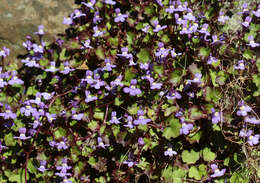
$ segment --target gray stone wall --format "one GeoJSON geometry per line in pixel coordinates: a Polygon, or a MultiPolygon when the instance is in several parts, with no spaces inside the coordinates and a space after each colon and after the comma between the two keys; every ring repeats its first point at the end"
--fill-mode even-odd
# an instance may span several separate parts
{"type": "Polygon", "coordinates": [[[10,58],[15,59],[16,55],[21,53],[25,53],[25,49],[22,47],[22,43],[24,42],[27,35],[33,35],[38,29],[38,25],[44,25],[45,29],[48,38],[54,37],[58,33],[62,33],[66,29],[67,25],[62,25],[63,17],[69,15],[73,10],[77,6],[74,4],[74,0],[1,0],[0,7],[0,49],[5,46],[11,49],[12,53],[10,58]]]}

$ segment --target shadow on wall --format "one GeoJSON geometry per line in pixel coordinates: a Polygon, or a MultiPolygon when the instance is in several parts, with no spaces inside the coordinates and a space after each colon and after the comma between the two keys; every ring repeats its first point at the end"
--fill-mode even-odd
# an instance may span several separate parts
{"type": "Polygon", "coordinates": [[[38,25],[44,25],[44,29],[47,34],[46,38],[49,39],[58,33],[62,32],[66,29],[67,25],[63,25],[62,23],[64,16],[68,16],[72,11],[73,9],[77,7],[74,0],[11,0],[1,0],[0,9],[0,26],[1,24],[0,33],[0,49],[4,46],[10,49],[11,53],[7,60],[12,62],[16,60],[16,56],[23,53],[25,51],[22,45],[22,43],[26,40],[26,36],[29,35],[33,36],[38,29],[38,25]]]}

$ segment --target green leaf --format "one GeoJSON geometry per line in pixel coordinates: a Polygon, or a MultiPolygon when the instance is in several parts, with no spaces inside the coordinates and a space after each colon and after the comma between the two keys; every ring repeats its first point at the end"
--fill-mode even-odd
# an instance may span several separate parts
{"type": "Polygon", "coordinates": [[[104,112],[97,111],[95,112],[93,117],[96,119],[103,120],[104,118],[104,112]]]}
{"type": "Polygon", "coordinates": [[[127,39],[128,45],[132,45],[134,42],[135,34],[131,32],[128,32],[127,35],[127,39]]]}
{"type": "Polygon", "coordinates": [[[127,68],[125,74],[125,78],[128,82],[129,81],[137,76],[136,75],[135,73],[134,73],[132,68],[128,68],[128,70],[127,68]]]}
{"type": "Polygon", "coordinates": [[[142,62],[144,63],[150,61],[151,57],[150,59],[150,55],[147,49],[143,48],[142,47],[140,51],[137,55],[138,59],[142,62]]]}
{"type": "Polygon", "coordinates": [[[34,175],[37,171],[36,167],[33,165],[33,160],[31,159],[29,159],[27,165],[28,169],[30,173],[34,173],[34,175]]]}
{"type": "Polygon", "coordinates": [[[189,170],[189,174],[188,174],[190,178],[195,178],[196,180],[200,180],[202,176],[201,175],[197,168],[195,166],[191,166],[189,170]]]}
{"type": "Polygon", "coordinates": [[[180,132],[181,124],[180,124],[178,119],[174,118],[173,118],[168,122],[170,123],[170,127],[165,128],[164,133],[163,131],[163,136],[167,139],[174,138],[178,137],[180,134],[180,132]]]}
{"type": "Polygon", "coordinates": [[[245,50],[243,54],[243,56],[245,59],[249,59],[248,60],[253,58],[253,54],[251,50],[245,50]]]}
{"type": "Polygon", "coordinates": [[[105,60],[104,50],[100,47],[99,46],[96,50],[96,54],[98,58],[103,60],[104,58],[105,60]]]}
{"type": "Polygon", "coordinates": [[[175,86],[176,86],[180,83],[182,76],[182,71],[180,70],[176,70],[172,72],[170,76],[170,82],[175,86]]]}
{"type": "Polygon", "coordinates": [[[196,151],[192,150],[189,152],[188,150],[184,150],[181,155],[182,159],[182,161],[189,164],[193,164],[196,163],[197,159],[198,161],[200,157],[199,156],[199,152],[194,152],[196,151]]]}
{"type": "Polygon", "coordinates": [[[167,108],[165,112],[164,111],[164,116],[168,117],[168,116],[174,112],[178,111],[177,110],[177,107],[176,106],[172,106],[172,107],[167,108]]]}
{"type": "Polygon", "coordinates": [[[54,133],[55,138],[58,139],[63,137],[66,136],[66,130],[62,128],[58,128],[54,133]]]}
{"type": "Polygon", "coordinates": [[[209,148],[208,148],[207,147],[203,149],[202,152],[202,156],[205,161],[211,161],[215,160],[216,156],[216,154],[212,152],[209,148]]]}
{"type": "Polygon", "coordinates": [[[208,57],[210,53],[210,49],[209,48],[201,47],[199,50],[199,55],[203,57],[208,57]]]}
{"type": "Polygon", "coordinates": [[[88,162],[91,166],[95,166],[96,164],[96,159],[94,157],[90,157],[88,161],[88,162]]]}
{"type": "Polygon", "coordinates": [[[193,120],[197,120],[205,117],[207,115],[202,114],[204,113],[198,109],[197,106],[194,106],[189,109],[190,116],[189,114],[189,119],[193,120]]]}
{"type": "Polygon", "coordinates": [[[164,69],[162,65],[155,65],[154,67],[154,71],[161,76],[163,75],[164,69]]]}
{"type": "Polygon", "coordinates": [[[6,135],[5,134],[4,141],[5,139],[5,144],[8,146],[15,146],[16,144],[16,140],[14,140],[13,135],[11,132],[9,133],[6,135]]]}

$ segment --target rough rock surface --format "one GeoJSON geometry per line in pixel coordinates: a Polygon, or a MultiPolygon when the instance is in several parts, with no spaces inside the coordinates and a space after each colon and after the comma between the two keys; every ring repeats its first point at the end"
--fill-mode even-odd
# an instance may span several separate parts
{"type": "Polygon", "coordinates": [[[12,53],[9,59],[15,59],[16,55],[26,52],[22,46],[23,41],[24,42],[27,35],[33,35],[38,29],[38,25],[44,25],[45,29],[49,38],[54,37],[57,33],[64,32],[67,26],[62,24],[63,18],[64,16],[68,16],[76,6],[74,0],[1,0],[0,7],[0,49],[5,46],[11,49],[12,53]]]}

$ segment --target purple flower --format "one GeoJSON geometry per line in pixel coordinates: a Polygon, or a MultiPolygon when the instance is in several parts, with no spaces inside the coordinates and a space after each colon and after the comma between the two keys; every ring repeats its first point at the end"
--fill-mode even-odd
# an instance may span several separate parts
{"type": "Polygon", "coordinates": [[[103,35],[105,31],[100,31],[97,26],[94,26],[93,28],[94,32],[93,36],[96,37],[102,36],[103,35]]]}
{"type": "Polygon", "coordinates": [[[64,180],[60,183],[72,183],[72,181],[68,180],[66,176],[62,179],[64,180]]]}
{"type": "Polygon", "coordinates": [[[95,24],[99,23],[99,21],[100,23],[102,19],[99,14],[99,11],[96,11],[94,15],[93,22],[95,24]]]}
{"type": "Polygon", "coordinates": [[[89,39],[84,42],[81,43],[83,43],[83,47],[82,45],[81,49],[92,48],[94,47],[90,46],[90,40],[89,39]]]}
{"type": "Polygon", "coordinates": [[[83,2],[80,3],[88,7],[89,8],[94,9],[93,5],[94,6],[96,2],[96,0],[89,0],[91,1],[87,3],[83,2]]]}
{"type": "Polygon", "coordinates": [[[253,124],[260,124],[260,120],[258,119],[255,118],[257,117],[252,117],[246,116],[245,118],[245,122],[253,124]]]}
{"type": "Polygon", "coordinates": [[[163,7],[162,1],[160,0],[156,0],[157,3],[162,7],[163,7]]]}
{"type": "Polygon", "coordinates": [[[91,87],[94,87],[96,89],[100,89],[102,85],[103,87],[105,84],[105,82],[100,80],[100,75],[96,72],[94,70],[94,79],[92,85],[91,83],[91,87]]]}
{"type": "Polygon", "coordinates": [[[27,105],[25,107],[21,107],[20,110],[21,113],[28,117],[29,116],[32,114],[32,115],[37,112],[36,108],[31,107],[29,102],[28,101],[24,103],[27,105]]]}
{"type": "Polygon", "coordinates": [[[106,149],[104,148],[110,145],[108,144],[104,144],[104,143],[101,137],[98,137],[97,139],[98,143],[97,147],[100,147],[106,149]]]}
{"type": "Polygon", "coordinates": [[[137,164],[136,162],[129,160],[127,160],[123,162],[123,164],[127,164],[129,168],[137,164]]]}
{"type": "Polygon", "coordinates": [[[46,116],[48,120],[49,123],[50,121],[50,123],[57,118],[57,115],[56,114],[52,114],[47,112],[46,115],[46,116]]]}
{"type": "Polygon", "coordinates": [[[239,14],[248,14],[250,12],[248,8],[248,3],[243,3],[242,8],[242,12],[239,12],[239,14]]]}
{"type": "Polygon", "coordinates": [[[54,93],[53,91],[51,94],[46,92],[42,92],[41,95],[41,97],[42,95],[44,99],[47,100],[51,99],[53,97],[54,93]]]}
{"type": "Polygon", "coordinates": [[[86,90],[85,93],[86,97],[85,102],[87,103],[97,100],[97,96],[95,96],[91,95],[90,91],[86,90]]]}
{"type": "Polygon", "coordinates": [[[209,57],[209,58],[207,62],[207,64],[217,63],[218,61],[218,59],[214,57],[210,56],[209,57]]]}
{"type": "Polygon", "coordinates": [[[150,82],[152,82],[154,79],[151,77],[150,72],[151,71],[147,71],[145,76],[143,76],[140,78],[144,80],[145,79],[149,81],[150,82]]]}
{"type": "Polygon", "coordinates": [[[69,170],[73,167],[69,166],[68,167],[67,160],[68,159],[64,158],[62,160],[62,165],[61,166],[57,166],[56,169],[59,170],[61,170],[59,171],[64,173],[68,171],[66,170],[69,170]]]}
{"type": "Polygon", "coordinates": [[[50,62],[50,67],[47,69],[44,70],[47,72],[55,72],[59,70],[59,68],[58,70],[55,66],[55,61],[51,61],[53,62],[50,62]]]}
{"type": "Polygon", "coordinates": [[[242,137],[249,137],[252,133],[254,131],[250,130],[246,131],[246,128],[245,130],[244,128],[240,130],[239,136],[242,137]]]}
{"type": "MultiPolygon", "coordinates": [[[[25,43],[24,41],[22,45],[28,50],[31,50],[33,46],[32,47],[32,43],[31,40],[27,40],[25,43]]],[[[0,54],[1,56],[1,51],[0,54]]]]}
{"type": "Polygon", "coordinates": [[[246,20],[241,24],[245,27],[249,27],[249,25],[252,19],[250,16],[248,16],[244,19],[246,20]]]}
{"type": "Polygon", "coordinates": [[[33,125],[33,129],[35,129],[40,126],[42,126],[42,123],[38,120],[34,120],[34,121],[35,122],[31,123],[28,124],[33,125]]]}
{"type": "Polygon", "coordinates": [[[142,124],[140,125],[145,125],[153,120],[150,119],[148,118],[145,118],[144,113],[144,111],[140,109],[139,109],[137,113],[138,117],[138,119],[134,120],[134,124],[137,125],[142,124]]]}
{"type": "Polygon", "coordinates": [[[64,178],[71,175],[71,173],[64,172],[60,171],[62,172],[57,172],[54,174],[60,177],[63,177],[64,178]]]}
{"type": "Polygon", "coordinates": [[[186,20],[189,20],[194,22],[196,19],[194,15],[193,17],[193,13],[191,9],[189,8],[187,8],[187,14],[182,17],[186,20]]]}
{"type": "Polygon", "coordinates": [[[150,89],[154,90],[155,89],[161,89],[162,85],[162,83],[158,83],[154,82],[154,79],[153,79],[151,80],[150,81],[150,89]]]}
{"type": "Polygon", "coordinates": [[[174,47],[171,51],[171,55],[173,59],[174,58],[177,56],[182,55],[181,53],[177,53],[176,54],[175,49],[174,47]]]}
{"type": "Polygon", "coordinates": [[[10,80],[8,82],[9,85],[18,84],[22,84],[20,85],[24,84],[24,81],[23,81],[16,76],[17,75],[17,71],[12,71],[12,76],[10,80]]]}
{"type": "Polygon", "coordinates": [[[28,56],[27,58],[20,61],[23,63],[25,63],[25,66],[31,67],[35,67],[39,68],[41,66],[37,63],[35,62],[37,61],[30,59],[28,56]]]}
{"type": "Polygon", "coordinates": [[[139,63],[139,65],[140,69],[144,70],[148,70],[149,68],[150,63],[146,63],[142,64],[144,63],[139,63]]]}
{"type": "Polygon", "coordinates": [[[180,34],[191,34],[192,33],[192,29],[189,27],[188,26],[187,20],[183,20],[183,24],[182,29],[180,32],[180,34]]]}
{"type": "Polygon", "coordinates": [[[25,135],[26,133],[26,128],[19,128],[19,130],[20,136],[18,137],[14,136],[16,137],[12,137],[16,139],[26,140],[30,138],[31,138],[31,136],[27,136],[25,135]]]}
{"type": "Polygon", "coordinates": [[[164,150],[164,155],[167,156],[173,157],[171,156],[176,155],[178,154],[176,153],[178,152],[174,151],[173,150],[170,146],[165,152],[164,150]]]}
{"type": "Polygon", "coordinates": [[[219,14],[218,21],[224,23],[226,23],[224,22],[230,18],[228,16],[224,16],[224,12],[222,11],[220,11],[219,14]]]}
{"type": "Polygon", "coordinates": [[[212,123],[215,124],[216,124],[221,121],[222,115],[222,113],[220,112],[216,112],[214,108],[211,109],[212,113],[212,123]]]}
{"type": "Polygon", "coordinates": [[[253,36],[252,35],[248,36],[248,38],[249,44],[246,45],[249,45],[254,48],[260,46],[260,44],[259,43],[255,43],[254,40],[253,36]]]}
{"type": "Polygon", "coordinates": [[[174,14],[176,22],[178,25],[183,25],[187,23],[187,20],[182,20],[184,19],[180,18],[178,13],[176,13],[174,14]]]}
{"type": "Polygon", "coordinates": [[[112,5],[115,5],[117,3],[115,1],[111,0],[104,0],[104,3],[112,5]]]}
{"type": "Polygon", "coordinates": [[[150,25],[147,25],[143,27],[142,30],[143,32],[147,33],[149,28],[150,28],[150,25]]]}
{"type": "Polygon", "coordinates": [[[9,84],[5,81],[4,80],[5,76],[2,74],[0,74],[0,88],[2,88],[6,86],[7,85],[9,84]]]}
{"type": "Polygon", "coordinates": [[[63,22],[63,24],[67,25],[71,25],[73,22],[73,21],[72,17],[64,17],[63,22]]]}
{"type": "Polygon", "coordinates": [[[136,79],[132,79],[131,82],[130,87],[126,87],[123,89],[124,93],[128,93],[132,96],[135,96],[140,94],[143,92],[138,88],[136,88],[137,80],[136,79]]]}
{"type": "Polygon", "coordinates": [[[111,120],[109,122],[112,124],[119,124],[120,123],[119,119],[121,118],[117,118],[116,115],[116,111],[112,111],[111,118],[111,120]]]}
{"type": "Polygon", "coordinates": [[[257,145],[259,142],[260,135],[258,134],[256,135],[252,135],[248,136],[248,141],[247,141],[251,147],[252,146],[257,145]]]}
{"type": "Polygon", "coordinates": [[[201,83],[201,79],[202,75],[201,73],[196,73],[194,79],[192,80],[187,80],[187,82],[188,84],[193,83],[201,83]]]}
{"type": "Polygon", "coordinates": [[[252,12],[256,17],[260,17],[260,4],[259,4],[256,11],[252,11],[252,12]]]}
{"type": "Polygon", "coordinates": [[[40,44],[42,45],[37,45],[35,42],[32,46],[34,52],[37,53],[43,53],[44,51],[44,49],[45,43],[40,44]]]}
{"type": "Polygon", "coordinates": [[[83,13],[80,11],[81,10],[75,9],[73,13],[75,15],[72,17],[73,19],[78,18],[84,16],[85,16],[87,15],[83,13]]]}
{"type": "Polygon", "coordinates": [[[237,65],[234,66],[234,69],[240,70],[244,70],[245,68],[244,60],[239,60],[237,64],[237,65]]]}
{"type": "Polygon", "coordinates": [[[217,35],[212,35],[212,43],[211,44],[223,43],[224,42],[219,40],[217,35]]]}
{"type": "Polygon", "coordinates": [[[128,59],[134,58],[132,57],[134,56],[130,53],[128,53],[128,48],[126,47],[125,47],[121,48],[121,50],[122,54],[118,54],[116,55],[124,57],[128,59]]]}
{"type": "Polygon", "coordinates": [[[176,90],[171,90],[166,96],[166,97],[168,100],[181,99],[182,97],[179,92],[175,91],[176,90]]]}
{"type": "Polygon", "coordinates": [[[175,11],[184,12],[182,11],[187,11],[187,7],[188,3],[186,2],[183,3],[183,5],[181,1],[177,1],[177,9],[176,7],[175,11]]]}
{"type": "Polygon", "coordinates": [[[66,74],[64,75],[71,73],[69,72],[76,70],[71,68],[70,69],[70,65],[68,61],[67,61],[63,64],[64,66],[64,70],[60,71],[61,73],[66,74]]]}
{"type": "Polygon", "coordinates": [[[138,145],[143,146],[145,143],[143,138],[141,137],[139,137],[138,140],[138,145]]]}
{"type": "Polygon", "coordinates": [[[112,82],[110,83],[112,87],[118,86],[122,86],[121,87],[125,85],[121,82],[122,80],[122,75],[119,75],[114,81],[110,81],[112,82]]]}
{"type": "Polygon", "coordinates": [[[174,4],[175,6],[175,2],[171,0],[170,0],[169,4],[169,8],[168,9],[167,7],[165,11],[171,14],[175,11],[174,4]]]}
{"type": "Polygon", "coordinates": [[[203,24],[201,30],[197,31],[199,32],[206,35],[210,35],[211,34],[207,31],[208,27],[208,24],[203,24]]]}
{"type": "Polygon", "coordinates": [[[41,161],[40,162],[40,167],[36,169],[40,170],[38,171],[44,172],[49,169],[44,168],[46,167],[46,162],[47,161],[43,160],[41,161]]]}
{"type": "Polygon", "coordinates": [[[80,120],[84,117],[84,113],[82,113],[76,114],[76,111],[74,110],[72,110],[72,119],[76,120],[80,120]]]}
{"type": "Polygon", "coordinates": [[[115,22],[124,22],[125,20],[128,16],[129,15],[123,14],[120,13],[120,9],[118,8],[115,9],[116,15],[116,17],[114,19],[115,22]]]}
{"type": "Polygon", "coordinates": [[[10,54],[10,50],[8,48],[4,47],[3,46],[3,50],[0,51],[0,56],[5,57],[9,55],[10,54]]]}
{"type": "Polygon", "coordinates": [[[3,149],[7,149],[7,147],[1,144],[3,143],[0,141],[0,153],[1,153],[3,149]]]}
{"type": "Polygon", "coordinates": [[[112,68],[115,68],[117,66],[112,64],[111,63],[110,59],[105,59],[105,61],[106,65],[104,66],[103,70],[110,71],[112,71],[112,68]]]}
{"type": "Polygon", "coordinates": [[[4,117],[4,119],[16,119],[16,113],[14,113],[11,111],[11,107],[7,105],[6,104],[5,111],[6,112],[0,113],[0,116],[4,117]]]}
{"type": "Polygon", "coordinates": [[[164,45],[161,41],[160,43],[159,41],[158,46],[157,52],[155,52],[155,56],[159,57],[164,58],[169,54],[170,49],[166,49],[165,50],[164,45]]]}
{"type": "Polygon", "coordinates": [[[132,129],[134,127],[132,121],[133,123],[133,119],[132,116],[127,116],[127,122],[129,122],[125,125],[124,126],[129,128],[132,129]]]}
{"type": "Polygon", "coordinates": [[[180,134],[184,134],[185,135],[189,134],[189,133],[193,128],[193,124],[187,123],[183,122],[185,123],[182,123],[182,127],[180,129],[180,134]]]}
{"type": "Polygon", "coordinates": [[[248,106],[244,104],[244,101],[240,101],[238,105],[239,105],[239,110],[235,113],[239,116],[246,116],[248,112],[250,112],[252,110],[251,107],[248,106]]]}
{"type": "Polygon", "coordinates": [[[211,168],[214,173],[214,174],[211,175],[211,177],[220,177],[224,175],[226,171],[226,169],[219,170],[217,165],[215,164],[211,164],[211,168]]]}
{"type": "Polygon", "coordinates": [[[159,20],[157,20],[153,21],[153,22],[155,29],[153,29],[153,32],[159,32],[159,31],[164,29],[167,28],[167,25],[165,25],[161,26],[158,21],[159,20]]]}
{"type": "Polygon", "coordinates": [[[64,150],[68,149],[68,146],[66,145],[67,139],[66,138],[62,138],[64,139],[62,140],[58,143],[56,143],[57,148],[60,149],[64,149],[64,150]]]}
{"type": "Polygon", "coordinates": [[[43,25],[39,25],[38,28],[38,32],[35,32],[35,34],[40,35],[44,35],[45,34],[44,31],[44,26],[43,25]]]}

